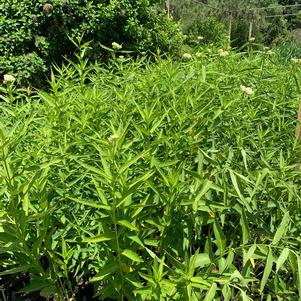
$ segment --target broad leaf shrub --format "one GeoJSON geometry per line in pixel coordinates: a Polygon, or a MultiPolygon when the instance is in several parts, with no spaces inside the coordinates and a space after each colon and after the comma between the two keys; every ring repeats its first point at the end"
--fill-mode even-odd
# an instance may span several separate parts
{"type": "Polygon", "coordinates": [[[300,79],[300,68],[298,64],[283,67],[272,52],[233,53],[215,49],[203,51],[182,62],[158,59],[153,64],[146,60],[116,59],[111,61],[108,69],[92,66],[85,72],[71,64],[57,70],[58,74],[50,79],[51,91],[22,91],[15,89],[13,81],[1,87],[0,135],[1,141],[0,273],[5,295],[10,299],[8,285],[15,274],[29,277],[19,289],[19,295],[35,291],[46,297],[61,301],[77,294],[77,287],[88,280],[97,300],[233,300],[297,300],[301,297],[300,218],[300,150],[294,138],[300,79]]]}
{"type": "Polygon", "coordinates": [[[123,45],[123,48],[131,51],[140,52],[146,51],[155,52],[159,49],[166,52],[176,51],[182,45],[182,34],[177,24],[167,17],[165,13],[157,8],[156,1],[141,0],[135,1],[127,0],[115,1],[93,0],[64,0],[38,1],[24,0],[18,1],[10,0],[0,2],[0,18],[1,22],[0,33],[0,74],[12,73],[25,83],[27,79],[37,85],[41,81],[41,77],[50,67],[53,63],[60,64],[64,56],[72,59],[72,55],[76,49],[70,40],[82,35],[83,42],[92,41],[89,54],[91,59],[102,59],[107,56],[101,45],[110,46],[113,41],[123,45]]]}

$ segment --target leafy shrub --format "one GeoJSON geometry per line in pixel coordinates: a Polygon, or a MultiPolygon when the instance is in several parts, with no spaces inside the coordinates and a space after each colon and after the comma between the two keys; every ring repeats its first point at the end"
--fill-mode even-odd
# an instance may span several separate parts
{"type": "MultiPolygon", "coordinates": [[[[39,291],[42,295],[61,300],[77,293],[75,288],[82,285],[90,278],[95,294],[101,299],[106,297],[117,300],[272,300],[277,299],[298,300],[300,291],[300,171],[295,164],[300,162],[300,154],[294,138],[296,108],[299,94],[300,65],[283,66],[278,64],[276,55],[265,53],[254,54],[250,57],[213,50],[213,54],[183,62],[157,59],[152,65],[146,60],[117,59],[111,62],[110,70],[89,66],[82,70],[83,62],[61,69],[57,77],[51,76],[51,92],[40,91],[30,94],[15,89],[12,82],[1,88],[2,101],[0,105],[1,196],[0,211],[0,274],[2,283],[13,274],[28,273],[32,282],[19,292],[39,291]]],[[[4,294],[10,286],[6,284],[4,294]]]]}
{"type": "Polygon", "coordinates": [[[54,63],[60,64],[64,56],[71,58],[75,48],[68,38],[74,39],[79,36],[83,36],[83,42],[91,41],[90,56],[94,59],[102,58],[103,52],[102,44],[110,47],[113,41],[123,45],[127,50],[138,51],[154,51],[158,48],[164,51],[171,51],[177,49],[181,44],[182,37],[179,27],[153,6],[155,1],[140,0],[136,1],[127,0],[115,1],[89,0],[54,0],[46,2],[42,0],[35,1],[27,0],[20,1],[5,1],[0,3],[0,16],[1,20],[0,35],[0,57],[1,73],[11,72],[17,74],[18,79],[35,77],[36,81],[40,81],[40,76],[54,63]]]}

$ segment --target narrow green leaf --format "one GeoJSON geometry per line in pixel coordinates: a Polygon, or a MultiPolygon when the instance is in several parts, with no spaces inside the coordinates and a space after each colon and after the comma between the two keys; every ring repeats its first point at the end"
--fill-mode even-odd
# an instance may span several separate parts
{"type": "Polygon", "coordinates": [[[206,82],[206,66],[204,65],[202,65],[202,77],[201,78],[202,82],[206,82]]]}
{"type": "Polygon", "coordinates": [[[298,286],[299,296],[299,300],[301,300],[301,260],[299,256],[297,255],[296,254],[297,259],[298,271],[298,286]]]}
{"type": "Polygon", "coordinates": [[[1,272],[0,271],[0,276],[15,274],[22,272],[26,272],[35,267],[32,265],[24,265],[19,267],[14,268],[1,272]]]}
{"type": "Polygon", "coordinates": [[[231,170],[229,170],[232,183],[238,196],[241,201],[241,203],[245,206],[248,211],[248,212],[252,212],[252,210],[250,206],[245,198],[241,192],[237,181],[235,173],[231,170]]]}
{"type": "Polygon", "coordinates": [[[26,184],[23,188],[22,207],[24,211],[26,217],[27,216],[28,216],[30,204],[29,195],[28,191],[30,186],[31,186],[32,183],[27,183],[29,184],[26,184]]]}
{"type": "Polygon", "coordinates": [[[232,296],[232,294],[230,286],[227,284],[225,284],[222,289],[222,293],[224,298],[224,301],[230,301],[232,296]]]}
{"type": "Polygon", "coordinates": [[[141,277],[147,281],[152,285],[156,285],[156,284],[153,278],[150,276],[144,273],[138,272],[141,277]]]}
{"type": "Polygon", "coordinates": [[[253,255],[257,247],[256,243],[254,243],[249,249],[246,253],[244,250],[243,264],[245,265],[250,259],[253,255]]]}
{"type": "Polygon", "coordinates": [[[252,301],[254,300],[249,298],[244,290],[241,290],[241,293],[242,301],[252,301]]]}
{"type": "Polygon", "coordinates": [[[106,205],[108,204],[108,201],[106,196],[103,190],[100,186],[96,180],[97,179],[93,176],[91,176],[93,182],[99,197],[105,206],[106,205]]]}
{"type": "Polygon", "coordinates": [[[164,268],[165,256],[163,256],[160,262],[160,264],[158,268],[158,273],[159,279],[157,280],[162,280],[160,279],[164,276],[163,272],[164,268]]]}
{"type": "Polygon", "coordinates": [[[152,297],[153,291],[154,290],[150,288],[149,290],[146,286],[145,288],[141,289],[136,289],[135,288],[134,293],[137,294],[145,296],[148,295],[146,296],[152,297]]]}
{"type": "Polygon", "coordinates": [[[146,150],[135,157],[131,159],[126,163],[120,167],[119,172],[119,174],[121,174],[126,170],[132,165],[135,163],[141,158],[147,154],[148,150],[146,150]]]}
{"type": "Polygon", "coordinates": [[[139,245],[144,248],[144,245],[140,238],[139,239],[138,235],[128,235],[127,237],[138,244],[139,245]]]}
{"type": "Polygon", "coordinates": [[[111,210],[111,207],[107,205],[103,205],[99,204],[98,203],[94,201],[88,200],[79,199],[67,196],[67,198],[76,202],[90,207],[102,209],[109,211],[111,210]]]}
{"type": "Polygon", "coordinates": [[[205,298],[204,301],[212,301],[214,299],[217,289],[217,284],[214,282],[211,286],[207,293],[205,298]]]}
{"type": "Polygon", "coordinates": [[[151,246],[158,247],[159,243],[159,241],[154,239],[144,239],[144,244],[147,245],[151,246]]]}
{"type": "Polygon", "coordinates": [[[241,148],[241,152],[243,159],[244,165],[247,172],[248,172],[247,156],[247,154],[245,150],[246,149],[241,148]]]}
{"type": "Polygon", "coordinates": [[[208,191],[211,187],[212,183],[212,181],[206,179],[203,186],[201,190],[195,199],[194,205],[194,209],[197,210],[197,207],[198,203],[201,199],[208,191]]]}
{"type": "Polygon", "coordinates": [[[165,118],[167,114],[168,113],[164,113],[162,117],[155,122],[150,130],[150,133],[152,133],[160,126],[162,122],[165,118]]]}
{"type": "Polygon", "coordinates": [[[92,237],[86,238],[85,237],[82,241],[86,243],[96,243],[112,240],[112,238],[107,236],[101,235],[92,237]]]}
{"type": "Polygon", "coordinates": [[[289,260],[290,267],[292,270],[295,275],[297,272],[297,261],[296,257],[298,257],[292,252],[290,252],[288,256],[289,260]]]}
{"type": "Polygon", "coordinates": [[[266,299],[266,301],[271,301],[272,299],[271,295],[269,294],[266,299]]]}
{"type": "Polygon", "coordinates": [[[220,252],[220,255],[223,256],[225,252],[226,246],[226,238],[222,231],[221,227],[217,220],[215,218],[215,221],[213,227],[215,238],[216,238],[217,246],[220,252]]]}
{"type": "Polygon", "coordinates": [[[197,277],[193,277],[189,280],[192,282],[193,282],[197,283],[202,284],[208,288],[210,287],[210,282],[207,281],[203,278],[199,276],[195,276],[197,277]]]}
{"type": "Polygon", "coordinates": [[[88,164],[85,163],[78,160],[76,162],[78,163],[88,171],[92,173],[93,174],[95,174],[100,175],[100,176],[108,181],[110,181],[113,179],[110,176],[103,172],[102,172],[100,168],[97,168],[88,164]]]}
{"type": "Polygon", "coordinates": [[[192,295],[191,297],[192,293],[192,286],[191,282],[186,285],[186,290],[188,298],[188,301],[192,301],[192,295]]]}
{"type": "Polygon", "coordinates": [[[263,274],[260,285],[260,292],[262,293],[266,284],[270,274],[272,270],[273,262],[273,257],[272,252],[270,247],[269,250],[265,266],[263,274]]]}
{"type": "Polygon", "coordinates": [[[125,227],[133,231],[137,231],[138,233],[139,229],[128,221],[126,220],[119,220],[117,223],[120,225],[125,227]]]}
{"type": "Polygon", "coordinates": [[[249,231],[250,233],[249,229],[248,220],[247,220],[244,208],[243,208],[240,221],[241,222],[242,230],[242,241],[244,245],[248,243],[249,239],[249,231]]]}
{"type": "Polygon", "coordinates": [[[289,212],[286,212],[274,236],[272,243],[273,244],[275,245],[276,244],[280,241],[287,231],[290,217],[289,216],[289,212]]]}
{"type": "Polygon", "coordinates": [[[145,248],[145,249],[150,256],[152,259],[153,257],[153,259],[157,257],[157,255],[151,250],[146,247],[145,248]]]}
{"type": "Polygon", "coordinates": [[[101,156],[101,160],[104,171],[108,178],[113,178],[110,168],[109,164],[107,162],[104,157],[105,156],[101,156]]]}
{"type": "Polygon", "coordinates": [[[197,249],[194,255],[191,257],[189,266],[188,273],[187,275],[190,280],[191,276],[192,278],[194,274],[196,261],[199,254],[199,249],[197,249]]]}
{"type": "Polygon", "coordinates": [[[276,262],[276,271],[277,273],[287,259],[290,251],[288,248],[284,248],[281,253],[276,262]]]}
{"type": "Polygon", "coordinates": [[[143,262],[143,259],[134,252],[132,250],[126,249],[122,252],[122,256],[123,255],[132,260],[132,261],[139,262],[143,262]]]}
{"type": "Polygon", "coordinates": [[[134,187],[137,187],[137,184],[141,184],[146,182],[154,173],[154,171],[148,171],[148,172],[134,180],[129,186],[129,190],[134,187]]]}
{"type": "Polygon", "coordinates": [[[205,253],[201,253],[200,255],[199,253],[196,259],[195,266],[197,268],[202,268],[207,265],[211,263],[211,261],[209,255],[205,253]]]}

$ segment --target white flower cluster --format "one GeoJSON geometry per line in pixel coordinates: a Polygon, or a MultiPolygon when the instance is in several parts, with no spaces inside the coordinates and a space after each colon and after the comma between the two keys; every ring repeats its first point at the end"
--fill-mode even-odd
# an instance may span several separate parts
{"type": "Polygon", "coordinates": [[[192,59],[192,55],[188,53],[184,53],[182,56],[182,59],[186,61],[191,60],[192,59]]]}
{"type": "Polygon", "coordinates": [[[250,87],[247,87],[243,85],[241,85],[240,88],[241,92],[242,92],[248,95],[252,95],[254,94],[254,90],[250,87]]]}
{"type": "Polygon", "coordinates": [[[7,74],[5,74],[3,78],[3,82],[5,83],[10,82],[12,82],[16,80],[14,76],[7,74]]]}
{"type": "Polygon", "coordinates": [[[108,139],[109,142],[112,143],[119,139],[119,136],[116,134],[112,134],[108,139]]]}
{"type": "Polygon", "coordinates": [[[122,49],[122,45],[121,45],[116,42],[112,42],[112,47],[114,50],[118,50],[122,49]]]}
{"type": "Polygon", "coordinates": [[[293,64],[300,65],[301,63],[301,59],[296,58],[292,58],[291,60],[293,64]]]}
{"type": "Polygon", "coordinates": [[[228,56],[229,54],[229,52],[222,49],[219,49],[218,52],[219,56],[224,57],[228,56]]]}

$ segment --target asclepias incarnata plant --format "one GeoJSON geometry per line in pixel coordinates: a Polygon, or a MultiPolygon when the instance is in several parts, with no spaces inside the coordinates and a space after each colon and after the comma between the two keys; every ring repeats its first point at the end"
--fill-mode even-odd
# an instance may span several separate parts
{"type": "Polygon", "coordinates": [[[9,300],[13,292],[7,285],[12,275],[23,278],[22,287],[18,287],[18,294],[30,296],[36,293],[53,300],[68,300],[80,297],[79,287],[93,300],[152,300],[297,300],[301,297],[300,220],[300,170],[291,167],[300,161],[300,147],[294,135],[298,100],[300,76],[296,65],[282,66],[274,56],[268,56],[263,52],[240,54],[222,51],[200,56],[187,62],[156,58],[155,63],[147,60],[112,60],[106,68],[79,63],[58,68],[50,81],[51,91],[38,91],[27,94],[14,88],[2,86],[0,118],[1,187],[0,224],[0,272],[4,296],[9,300]]]}

